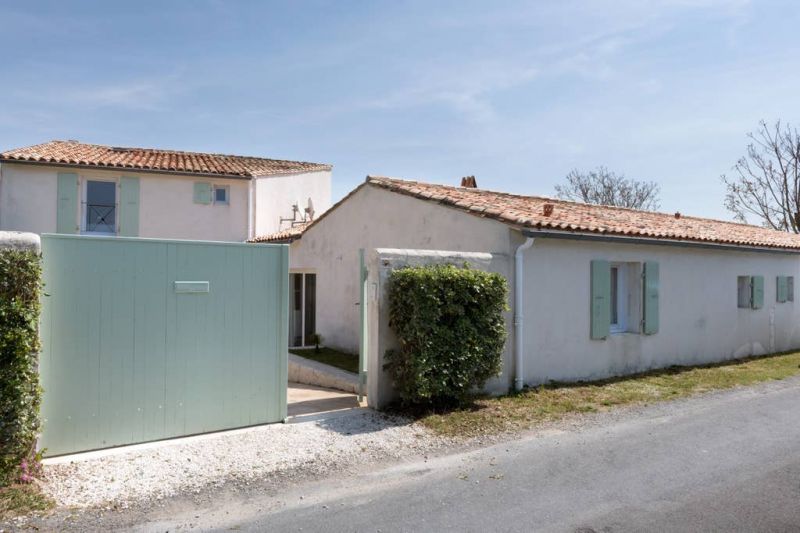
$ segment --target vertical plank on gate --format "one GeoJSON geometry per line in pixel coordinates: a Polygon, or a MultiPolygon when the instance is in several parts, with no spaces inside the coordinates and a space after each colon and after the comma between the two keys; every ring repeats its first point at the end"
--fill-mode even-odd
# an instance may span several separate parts
{"type": "Polygon", "coordinates": [[[272,331],[276,346],[275,359],[279,368],[277,388],[278,394],[278,409],[277,418],[282,420],[287,418],[288,355],[288,334],[289,286],[289,245],[280,245],[280,261],[273,275],[277,280],[277,284],[280,296],[276,299],[279,303],[278,308],[272,310],[277,316],[273,323],[278,331],[272,331]]]}

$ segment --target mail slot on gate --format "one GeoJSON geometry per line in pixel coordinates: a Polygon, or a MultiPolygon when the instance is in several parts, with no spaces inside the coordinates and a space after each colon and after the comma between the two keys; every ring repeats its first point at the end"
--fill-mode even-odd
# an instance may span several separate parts
{"type": "Polygon", "coordinates": [[[210,281],[174,281],[175,293],[210,293],[210,281]]]}

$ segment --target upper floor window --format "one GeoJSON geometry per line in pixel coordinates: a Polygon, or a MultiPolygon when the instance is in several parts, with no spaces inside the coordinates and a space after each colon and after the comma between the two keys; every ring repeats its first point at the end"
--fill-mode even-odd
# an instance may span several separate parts
{"type": "Polygon", "coordinates": [[[221,186],[215,185],[213,191],[214,204],[229,205],[229,186],[221,186]]]}
{"type": "Polygon", "coordinates": [[[86,180],[85,184],[84,199],[84,207],[82,219],[84,233],[95,234],[116,234],[117,210],[117,183],[113,181],[86,180]]]}

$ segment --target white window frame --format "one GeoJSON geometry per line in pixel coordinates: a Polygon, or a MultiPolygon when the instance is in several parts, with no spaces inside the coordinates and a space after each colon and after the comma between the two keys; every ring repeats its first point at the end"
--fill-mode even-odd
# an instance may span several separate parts
{"type": "Polygon", "coordinates": [[[610,266],[612,274],[612,287],[613,285],[613,273],[616,269],[617,275],[616,294],[611,294],[611,298],[616,301],[617,309],[617,322],[613,323],[613,312],[611,315],[610,334],[619,334],[627,332],[628,324],[627,325],[628,313],[628,298],[629,266],[625,263],[611,263],[610,266]]]}
{"type": "MultiPolygon", "coordinates": [[[[293,337],[293,331],[289,332],[290,336],[289,340],[290,344],[289,348],[296,349],[304,349],[316,347],[314,344],[309,344],[306,338],[306,285],[307,287],[306,278],[309,274],[315,275],[315,279],[317,283],[315,286],[315,292],[318,285],[319,278],[316,271],[311,269],[299,269],[295,270],[290,270],[290,276],[297,274],[302,275],[301,290],[300,329],[301,345],[297,346],[291,346],[291,340],[293,337]]],[[[315,296],[315,306],[314,313],[316,322],[316,304],[318,293],[315,296]]],[[[293,305],[289,310],[293,312],[293,305]]],[[[291,293],[290,298],[295,297],[291,293]]]]}
{"type": "Polygon", "coordinates": [[[737,308],[742,309],[752,309],[753,295],[753,291],[752,286],[753,284],[751,275],[739,275],[737,278],[737,308]]]}
{"type": "Polygon", "coordinates": [[[119,180],[115,177],[81,177],[81,201],[79,213],[80,219],[80,233],[83,235],[108,236],[114,236],[118,235],[119,227],[119,180]],[[88,182],[113,182],[115,185],[115,213],[114,232],[86,231],[86,213],[88,198],[88,182]]]}
{"type": "Polygon", "coordinates": [[[212,184],[212,201],[214,205],[230,205],[230,185],[222,185],[212,184]],[[222,202],[217,200],[217,193],[216,195],[218,189],[225,190],[226,201],[222,202]]]}

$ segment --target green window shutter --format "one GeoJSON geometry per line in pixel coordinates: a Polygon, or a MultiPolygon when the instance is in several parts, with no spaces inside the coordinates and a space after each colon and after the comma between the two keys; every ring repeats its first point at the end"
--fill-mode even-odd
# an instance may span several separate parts
{"type": "Polygon", "coordinates": [[[195,182],[194,185],[194,203],[207,205],[212,203],[212,188],[211,184],[203,182],[195,182]]]}
{"type": "Polygon", "coordinates": [[[648,261],[644,263],[643,290],[643,333],[649,335],[657,333],[659,328],[659,289],[660,283],[659,266],[658,262],[648,261]]]}
{"type": "Polygon", "coordinates": [[[752,276],[752,309],[758,309],[763,308],[764,304],[764,276],[752,276]]]}
{"type": "Polygon", "coordinates": [[[139,232],[139,195],[140,186],[138,177],[126,177],[122,176],[120,180],[120,194],[119,205],[120,209],[119,218],[119,235],[124,236],[138,236],[139,232]]]}
{"type": "Polygon", "coordinates": [[[593,260],[591,263],[591,301],[590,306],[591,318],[590,327],[591,339],[605,339],[610,333],[611,298],[610,267],[609,262],[604,260],[593,260]]]}
{"type": "Polygon", "coordinates": [[[79,228],[78,223],[78,175],[74,173],[58,173],[57,180],[57,233],[72,234],[78,233],[79,228]]]}
{"type": "Polygon", "coordinates": [[[787,279],[787,301],[792,302],[794,301],[794,277],[792,276],[788,276],[787,279]]]}
{"type": "Polygon", "coordinates": [[[786,302],[788,298],[788,277],[784,276],[777,276],[776,281],[776,302],[782,303],[786,302]]]}

